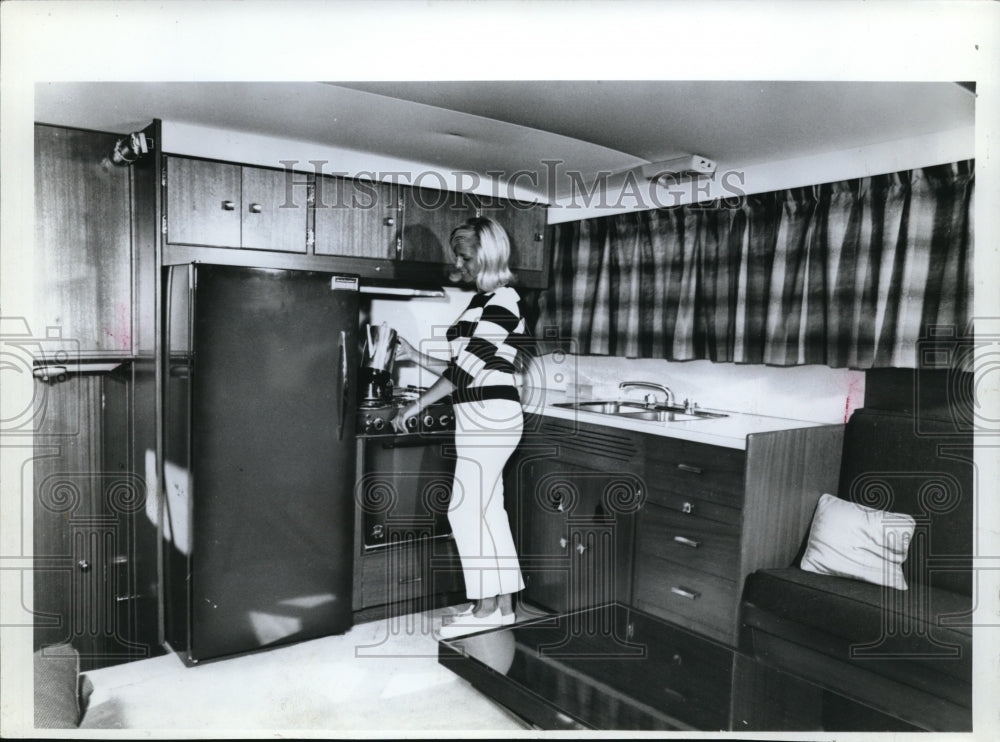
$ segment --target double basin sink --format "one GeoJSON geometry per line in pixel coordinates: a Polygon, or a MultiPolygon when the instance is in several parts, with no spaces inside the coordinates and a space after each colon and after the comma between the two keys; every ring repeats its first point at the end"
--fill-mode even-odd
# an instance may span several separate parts
{"type": "Polygon", "coordinates": [[[595,401],[556,403],[554,407],[614,416],[636,420],[667,422],[678,422],[729,417],[725,413],[710,412],[698,409],[692,409],[677,405],[644,403],[637,401],[595,401]]]}

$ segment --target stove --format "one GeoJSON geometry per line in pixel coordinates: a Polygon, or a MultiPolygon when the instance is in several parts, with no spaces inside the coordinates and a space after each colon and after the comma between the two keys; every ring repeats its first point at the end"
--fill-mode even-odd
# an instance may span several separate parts
{"type": "Polygon", "coordinates": [[[418,398],[426,390],[418,387],[408,387],[396,392],[390,400],[365,400],[359,407],[357,417],[357,434],[361,436],[401,436],[409,434],[446,433],[454,431],[455,426],[454,413],[450,399],[442,400],[425,407],[420,414],[407,420],[407,434],[399,433],[393,427],[391,422],[401,410],[418,398]]]}

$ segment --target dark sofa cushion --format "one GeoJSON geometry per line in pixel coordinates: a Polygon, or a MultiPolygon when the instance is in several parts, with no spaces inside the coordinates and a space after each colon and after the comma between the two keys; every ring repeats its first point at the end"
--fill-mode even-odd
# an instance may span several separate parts
{"type": "Polygon", "coordinates": [[[947,697],[965,698],[972,675],[972,634],[967,621],[972,602],[968,596],[921,585],[901,591],[851,579],[814,574],[793,567],[755,572],[747,578],[743,595],[743,622],[745,626],[781,636],[844,661],[852,662],[870,671],[892,677],[947,697]]]}
{"type": "Polygon", "coordinates": [[[845,429],[838,497],[869,507],[909,514],[915,518],[916,524],[909,556],[903,566],[908,584],[929,582],[932,586],[971,596],[971,576],[973,501],[972,439],[970,434],[957,432],[953,423],[931,419],[919,419],[906,414],[861,409],[854,412],[845,429]]]}

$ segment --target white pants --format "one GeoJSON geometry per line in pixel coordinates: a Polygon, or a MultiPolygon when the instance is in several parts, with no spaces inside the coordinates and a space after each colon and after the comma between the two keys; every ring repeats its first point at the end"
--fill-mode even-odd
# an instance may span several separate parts
{"type": "Polygon", "coordinates": [[[448,516],[461,562],[468,599],[478,599],[516,592],[525,588],[504,503],[503,468],[519,442],[523,429],[522,407],[519,403],[507,400],[490,400],[485,402],[460,403],[454,406],[456,421],[455,439],[457,454],[455,474],[448,516]]]}

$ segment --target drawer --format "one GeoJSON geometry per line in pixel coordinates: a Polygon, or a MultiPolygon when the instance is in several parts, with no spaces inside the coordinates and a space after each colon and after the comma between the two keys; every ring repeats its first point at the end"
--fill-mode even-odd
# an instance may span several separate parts
{"type": "Polygon", "coordinates": [[[745,452],[738,450],[674,439],[649,439],[647,441],[647,481],[656,482],[663,487],[690,493],[732,507],[742,507],[744,487],[745,452]]]}
{"type": "MultiPolygon", "coordinates": [[[[702,493],[673,487],[669,485],[658,484],[647,488],[646,497],[648,503],[692,518],[705,519],[737,527],[741,524],[742,512],[739,508],[722,505],[712,500],[705,498],[702,493]]],[[[647,475],[647,481],[657,481],[654,475],[647,475]]]]}
{"type": "Polygon", "coordinates": [[[637,548],[640,554],[664,559],[724,578],[735,579],[739,561],[739,527],[730,524],[717,522],[691,514],[686,514],[649,504],[640,512],[637,539],[637,548]]]}
{"type": "Polygon", "coordinates": [[[413,545],[382,549],[363,556],[361,574],[361,604],[357,609],[415,599],[455,589],[455,582],[460,576],[457,559],[451,559],[449,548],[454,549],[450,542],[438,539],[433,541],[423,541],[413,545]]]}
{"type": "Polygon", "coordinates": [[[629,642],[646,647],[646,659],[642,670],[629,690],[640,700],[682,720],[700,730],[727,730],[729,718],[733,654],[732,649],[634,610],[630,612],[628,627],[629,642]]]}
{"type": "Polygon", "coordinates": [[[641,555],[636,561],[636,571],[632,604],[636,607],[700,633],[729,642],[734,636],[735,612],[738,596],[736,582],[647,555],[641,555]]]}

